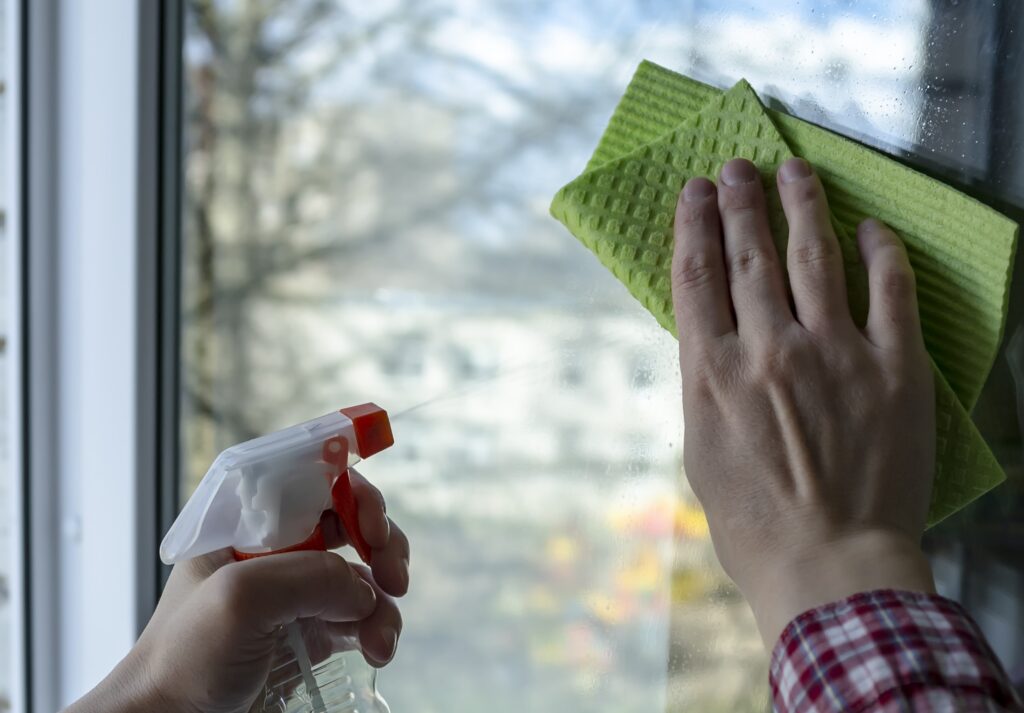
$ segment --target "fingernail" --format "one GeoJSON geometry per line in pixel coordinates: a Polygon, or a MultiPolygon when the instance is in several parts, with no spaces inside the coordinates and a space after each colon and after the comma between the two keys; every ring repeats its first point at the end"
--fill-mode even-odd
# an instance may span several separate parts
{"type": "Polygon", "coordinates": [[[368,606],[373,605],[376,600],[376,594],[372,586],[364,580],[361,580],[360,595],[360,599],[368,606]]]}
{"type": "Polygon", "coordinates": [[[708,180],[704,178],[694,178],[687,182],[683,190],[683,200],[690,201],[701,200],[710,197],[714,192],[714,185],[708,180]]]}
{"type": "Polygon", "coordinates": [[[883,229],[885,226],[879,221],[873,218],[867,218],[860,223],[857,228],[857,233],[862,233],[868,231],[875,231],[883,229]]]}
{"type": "Polygon", "coordinates": [[[721,170],[720,178],[722,182],[729,186],[733,186],[751,182],[758,178],[758,174],[753,164],[745,159],[733,159],[726,163],[721,170]]]}
{"type": "Polygon", "coordinates": [[[811,169],[809,164],[802,158],[792,158],[783,163],[779,170],[779,178],[782,183],[789,183],[807,177],[811,175],[811,169]]]}
{"type": "Polygon", "coordinates": [[[403,588],[406,592],[408,589],[410,576],[409,573],[409,560],[403,558],[401,562],[400,571],[400,577],[403,584],[403,588]]]}
{"type": "Polygon", "coordinates": [[[397,646],[397,641],[398,635],[396,629],[389,627],[383,627],[372,640],[369,647],[371,656],[377,661],[381,663],[388,663],[394,656],[397,646]]]}

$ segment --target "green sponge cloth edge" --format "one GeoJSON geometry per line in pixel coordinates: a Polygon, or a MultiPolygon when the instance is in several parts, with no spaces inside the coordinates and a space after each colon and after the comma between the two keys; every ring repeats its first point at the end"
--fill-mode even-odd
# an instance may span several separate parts
{"type": "Polygon", "coordinates": [[[844,258],[853,315],[862,324],[867,302],[866,278],[852,236],[861,217],[874,214],[894,226],[905,238],[918,277],[922,320],[935,367],[937,416],[937,470],[928,522],[932,525],[999,483],[1005,475],[966,413],[980,390],[1001,337],[1016,234],[1016,225],[973,200],[852,142],[788,116],[766,111],[745,81],[725,94],[647,62],[641,64],[584,174],[559,191],[552,204],[551,211],[618,277],[667,330],[675,332],[669,283],[673,212],[678,193],[686,179],[700,174],[714,179],[725,160],[743,155],[758,165],[768,189],[770,218],[777,249],[784,254],[787,229],[774,185],[775,170],[791,154],[790,145],[814,164],[826,186],[844,258]],[[985,318],[966,323],[973,349],[963,350],[963,339],[949,339],[948,311],[955,317],[981,312],[985,318]],[[925,204],[929,210],[903,211],[893,204],[893,194],[912,205],[925,204]],[[972,231],[943,233],[969,223],[972,231]],[[870,184],[867,201],[859,193],[864,183],[870,184]],[[938,319],[925,320],[929,307],[938,319]],[[964,237],[983,236],[973,244],[964,237]],[[954,375],[947,381],[944,368],[954,375]]]}

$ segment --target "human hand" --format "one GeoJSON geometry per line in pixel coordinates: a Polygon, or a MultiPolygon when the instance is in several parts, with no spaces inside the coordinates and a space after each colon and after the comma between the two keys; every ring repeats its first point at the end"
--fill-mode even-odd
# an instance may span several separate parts
{"type": "MultiPolygon", "coordinates": [[[[373,550],[372,569],[350,564],[333,552],[296,552],[236,562],[228,549],[175,565],[155,613],[131,653],[98,688],[69,709],[69,713],[100,711],[158,710],[200,712],[248,711],[264,687],[274,661],[284,643],[283,626],[299,619],[310,658],[316,664],[335,652],[360,647],[367,662],[376,667],[384,666],[394,655],[403,622],[393,597],[404,596],[408,587],[409,542],[403,533],[385,514],[381,493],[353,470],[352,483],[358,506],[361,532],[373,550]]],[[[320,521],[326,543],[333,549],[348,543],[336,514],[327,511],[320,521]]]]}
{"type": "Polygon", "coordinates": [[[793,306],[787,296],[784,274],[769,232],[765,194],[754,165],[737,158],[723,166],[718,186],[700,177],[687,182],[677,206],[672,281],[683,384],[685,471],[705,510],[716,552],[723,566],[750,602],[766,645],[770,648],[788,622],[803,611],[860,591],[882,588],[934,591],[933,577],[919,545],[927,514],[934,469],[935,427],[933,379],[919,323],[914,278],[904,247],[893,232],[874,220],[863,221],[856,234],[871,288],[867,325],[859,330],[848,308],[841,255],[820,181],[806,161],[791,158],[779,169],[778,186],[790,230],[787,259],[793,306]]]}

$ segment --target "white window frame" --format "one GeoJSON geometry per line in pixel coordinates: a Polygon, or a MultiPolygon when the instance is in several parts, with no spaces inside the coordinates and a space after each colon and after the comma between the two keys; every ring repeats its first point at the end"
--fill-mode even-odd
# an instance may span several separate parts
{"type": "Polygon", "coordinates": [[[7,417],[5,438],[8,452],[8,509],[2,515],[10,525],[9,553],[10,618],[9,661],[12,668],[8,671],[10,700],[14,712],[26,709],[26,636],[25,615],[27,611],[23,585],[25,580],[22,506],[23,490],[21,447],[22,384],[21,373],[21,244],[21,165],[19,148],[22,144],[21,122],[22,90],[22,4],[13,0],[3,0],[5,16],[4,38],[6,77],[6,132],[2,139],[6,145],[4,171],[6,191],[4,210],[7,250],[7,268],[3,278],[7,316],[6,371],[3,375],[7,417]]]}
{"type": "Polygon", "coordinates": [[[24,317],[11,331],[12,472],[22,489],[15,492],[26,550],[13,560],[23,569],[24,590],[15,592],[14,605],[26,613],[16,633],[14,661],[25,663],[15,674],[24,684],[14,700],[14,711],[47,713],[67,705],[101,680],[132,646],[155,604],[159,573],[155,550],[162,519],[160,466],[163,459],[159,395],[163,372],[174,373],[161,363],[160,314],[174,313],[161,294],[162,131],[167,128],[161,100],[164,65],[161,14],[180,5],[139,0],[11,0],[10,32],[22,34],[26,43],[23,94],[23,124],[10,145],[22,148],[11,195],[22,189],[11,223],[13,307],[24,317]]]}

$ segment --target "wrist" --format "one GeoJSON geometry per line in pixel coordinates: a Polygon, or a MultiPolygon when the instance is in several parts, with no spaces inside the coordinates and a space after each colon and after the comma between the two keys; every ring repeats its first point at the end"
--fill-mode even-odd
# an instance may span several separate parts
{"type": "Polygon", "coordinates": [[[882,589],[893,589],[934,593],[935,587],[930,565],[919,545],[904,533],[881,530],[869,530],[831,539],[825,539],[809,546],[788,552],[776,558],[767,558],[751,581],[755,582],[747,596],[766,647],[771,650],[786,626],[801,613],[830,602],[837,601],[859,592],[882,589]]]}

